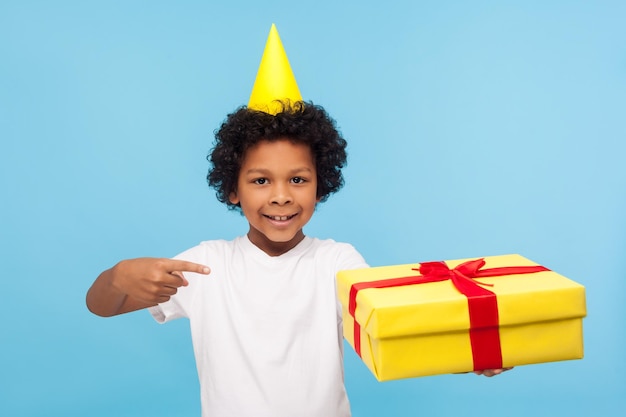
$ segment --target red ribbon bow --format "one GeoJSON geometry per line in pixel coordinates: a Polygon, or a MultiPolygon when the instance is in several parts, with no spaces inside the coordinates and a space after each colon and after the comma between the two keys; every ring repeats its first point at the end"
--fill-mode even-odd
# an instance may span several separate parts
{"type": "Polygon", "coordinates": [[[354,319],[354,345],[356,353],[361,357],[360,326],[355,319],[356,303],[356,298],[358,291],[370,288],[385,288],[450,280],[456,289],[467,297],[470,322],[470,337],[474,367],[474,370],[495,369],[502,368],[502,356],[500,343],[497,298],[494,293],[482,286],[493,286],[479,282],[476,278],[492,277],[506,275],[523,274],[541,272],[550,270],[542,266],[522,266],[481,269],[486,263],[483,258],[467,261],[451,269],[442,261],[421,263],[419,268],[412,269],[419,271],[421,275],[357,283],[353,284],[350,289],[348,311],[354,319]]]}

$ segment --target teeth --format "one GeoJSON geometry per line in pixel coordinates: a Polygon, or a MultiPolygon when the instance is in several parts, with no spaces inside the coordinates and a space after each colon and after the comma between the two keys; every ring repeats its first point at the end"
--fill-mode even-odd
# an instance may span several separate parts
{"type": "Polygon", "coordinates": [[[276,221],[284,221],[289,220],[287,219],[291,217],[289,216],[267,216],[276,221]]]}

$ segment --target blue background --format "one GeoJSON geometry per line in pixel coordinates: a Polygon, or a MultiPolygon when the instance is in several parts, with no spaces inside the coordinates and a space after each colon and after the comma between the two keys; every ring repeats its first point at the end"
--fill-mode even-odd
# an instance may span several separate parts
{"type": "Polygon", "coordinates": [[[304,98],[326,107],[350,142],[345,188],[320,207],[306,230],[310,235],[353,243],[373,265],[520,253],[586,285],[588,300],[584,360],[520,367],[494,379],[456,374],[378,384],[348,346],[346,353],[346,379],[355,417],[416,415],[615,416],[626,407],[625,315],[626,225],[626,29],[626,3],[619,1],[318,1],[312,2],[276,1],[4,1],[0,1],[0,104],[2,316],[0,323],[0,416],[199,416],[198,384],[186,320],[159,327],[145,311],[105,320],[91,315],[84,306],[84,294],[100,271],[127,257],[171,256],[205,239],[234,237],[246,232],[246,221],[217,202],[204,180],[213,132],[229,112],[247,102],[271,22],[276,23],[304,98]]]}

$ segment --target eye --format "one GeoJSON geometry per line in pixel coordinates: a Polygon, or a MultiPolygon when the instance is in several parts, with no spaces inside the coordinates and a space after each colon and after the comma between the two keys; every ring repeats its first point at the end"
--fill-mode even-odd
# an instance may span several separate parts
{"type": "Polygon", "coordinates": [[[258,178],[252,181],[255,184],[259,185],[263,185],[267,183],[267,179],[265,178],[258,178]]]}
{"type": "Polygon", "coordinates": [[[300,177],[295,177],[291,179],[292,183],[297,184],[301,184],[307,181],[304,178],[300,177]]]}

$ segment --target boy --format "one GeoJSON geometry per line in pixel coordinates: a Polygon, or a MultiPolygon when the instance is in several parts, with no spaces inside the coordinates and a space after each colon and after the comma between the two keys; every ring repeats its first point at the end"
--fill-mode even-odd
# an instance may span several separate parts
{"type": "MultiPolygon", "coordinates": [[[[343,346],[341,308],[336,296],[335,275],[339,270],[367,267],[365,261],[352,246],[330,240],[320,240],[304,236],[303,228],[313,215],[316,205],[343,186],[341,170],[346,161],[346,143],[323,108],[302,101],[297,90],[278,95],[283,101],[254,101],[259,76],[249,105],[229,115],[216,135],[216,144],[210,155],[212,166],[207,177],[209,184],[217,190],[217,198],[232,208],[241,210],[249,224],[248,234],[229,242],[221,240],[204,242],[171,260],[144,258],[123,261],[99,275],[87,295],[87,305],[94,314],[109,316],[147,308],[159,323],[182,317],[189,318],[201,389],[203,416],[337,417],[351,415],[343,381],[343,346]]],[[[261,67],[272,42],[278,38],[273,26],[261,67]]],[[[487,371],[488,376],[500,371],[487,371]]]]}
{"type": "Polygon", "coordinates": [[[343,384],[341,310],[336,297],[334,276],[338,270],[365,267],[364,259],[349,245],[305,237],[302,228],[312,216],[316,204],[342,185],[340,168],[345,162],[345,143],[322,108],[300,102],[275,116],[244,108],[231,115],[217,134],[218,142],[210,157],[213,165],[208,182],[218,188],[218,198],[231,206],[240,208],[250,225],[248,234],[231,242],[219,241],[206,242],[178,256],[186,261],[144,259],[123,261],[100,276],[88,294],[88,306],[94,313],[107,316],[146,307],[160,323],[179,317],[189,317],[201,386],[203,416],[349,416],[349,406],[343,384]],[[211,265],[211,276],[201,276],[207,271],[203,265],[211,265]]]}

